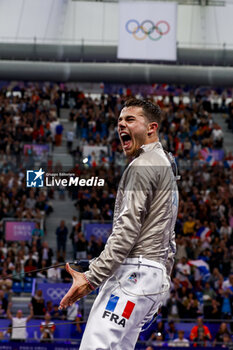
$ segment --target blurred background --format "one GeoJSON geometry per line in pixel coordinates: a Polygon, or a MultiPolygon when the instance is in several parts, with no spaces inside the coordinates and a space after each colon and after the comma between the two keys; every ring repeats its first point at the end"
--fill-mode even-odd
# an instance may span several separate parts
{"type": "Polygon", "coordinates": [[[177,251],[174,265],[170,295],[158,316],[141,332],[136,349],[152,350],[159,347],[211,347],[232,349],[233,314],[233,187],[232,183],[233,155],[233,66],[233,0],[132,1],[24,0],[0,0],[0,348],[17,349],[33,350],[43,345],[43,349],[78,349],[90,309],[97,294],[97,290],[65,311],[58,310],[59,302],[70,286],[71,278],[62,266],[42,272],[33,272],[37,269],[78,259],[92,259],[100,254],[111,232],[116,192],[122,173],[127,165],[117,133],[117,119],[125,100],[130,97],[145,98],[159,105],[163,111],[160,138],[164,148],[174,154],[182,178],[179,182],[180,202],[176,230],[177,251]],[[104,179],[104,186],[67,186],[60,180],[69,179],[70,174],[81,179],[104,179]],[[36,181],[34,171],[43,171],[36,181]]]}

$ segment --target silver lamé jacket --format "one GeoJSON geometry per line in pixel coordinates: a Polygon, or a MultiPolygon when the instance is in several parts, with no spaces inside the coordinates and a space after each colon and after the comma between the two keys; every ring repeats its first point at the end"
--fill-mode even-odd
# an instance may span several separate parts
{"type": "Polygon", "coordinates": [[[93,261],[85,275],[88,280],[95,289],[101,284],[122,264],[127,257],[136,257],[140,256],[163,264],[166,268],[169,275],[173,265],[173,259],[175,252],[175,235],[174,228],[176,220],[178,207],[178,192],[175,178],[169,158],[163,150],[161,143],[157,142],[144,145],[140,148],[139,156],[132,161],[124,172],[121,179],[116,198],[112,233],[109,238],[100,256],[93,261]]]}

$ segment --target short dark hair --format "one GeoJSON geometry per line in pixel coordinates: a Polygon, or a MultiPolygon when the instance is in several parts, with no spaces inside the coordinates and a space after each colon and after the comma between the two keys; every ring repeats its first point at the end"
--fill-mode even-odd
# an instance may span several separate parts
{"type": "Polygon", "coordinates": [[[150,123],[152,122],[156,122],[158,125],[158,129],[159,129],[161,122],[161,110],[159,106],[152,103],[150,101],[137,99],[135,98],[131,98],[127,100],[126,100],[123,106],[123,108],[126,107],[141,107],[145,115],[145,116],[150,123]]]}

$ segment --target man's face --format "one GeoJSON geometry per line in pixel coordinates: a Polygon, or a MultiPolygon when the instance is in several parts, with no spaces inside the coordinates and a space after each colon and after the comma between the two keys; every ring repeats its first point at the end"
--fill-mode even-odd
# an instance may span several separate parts
{"type": "Polygon", "coordinates": [[[18,310],[16,314],[17,319],[18,318],[22,318],[22,314],[23,315],[21,310],[18,310]]]}
{"type": "Polygon", "coordinates": [[[186,258],[183,257],[181,261],[184,266],[186,263],[186,258]]]}
{"type": "Polygon", "coordinates": [[[121,142],[122,147],[124,152],[127,156],[134,156],[136,152],[146,141],[148,130],[148,124],[147,120],[144,115],[141,107],[124,107],[121,112],[118,121],[118,132],[121,142]]]}
{"type": "Polygon", "coordinates": [[[184,336],[184,332],[181,330],[179,331],[178,332],[178,336],[180,340],[182,340],[184,336]]]}
{"type": "Polygon", "coordinates": [[[45,321],[49,322],[51,318],[49,314],[47,312],[45,315],[45,321]]]}

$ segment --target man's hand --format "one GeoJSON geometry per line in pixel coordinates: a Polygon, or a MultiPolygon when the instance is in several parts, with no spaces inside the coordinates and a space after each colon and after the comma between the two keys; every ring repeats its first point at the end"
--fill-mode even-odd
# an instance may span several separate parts
{"type": "Polygon", "coordinates": [[[76,271],[69,266],[69,263],[66,264],[66,269],[71,275],[73,279],[73,282],[71,287],[67,293],[63,298],[60,303],[59,309],[64,309],[71,305],[81,298],[90,293],[92,290],[91,288],[84,277],[83,274],[76,271]]]}

